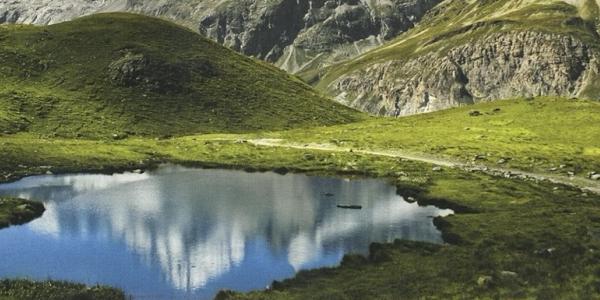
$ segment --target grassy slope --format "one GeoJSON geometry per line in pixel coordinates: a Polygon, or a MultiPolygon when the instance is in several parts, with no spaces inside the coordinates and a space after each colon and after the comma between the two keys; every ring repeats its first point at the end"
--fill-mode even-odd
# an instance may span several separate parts
{"type": "MultiPolygon", "coordinates": [[[[493,33],[516,31],[536,31],[571,35],[600,50],[598,35],[595,30],[597,19],[597,11],[587,6],[579,9],[562,1],[544,0],[514,1],[508,0],[473,1],[454,0],[443,2],[427,14],[418,26],[388,43],[352,60],[331,66],[320,77],[318,81],[308,75],[298,74],[310,82],[315,82],[318,89],[327,90],[329,85],[339,77],[367,67],[373,64],[393,60],[403,60],[434,52],[442,54],[451,49],[464,44],[478,40],[493,33]]],[[[600,93],[590,88],[585,94],[596,96],[600,93]]]]}
{"type": "Polygon", "coordinates": [[[110,137],[114,134],[156,136],[211,132],[241,132],[260,129],[283,129],[295,127],[342,123],[358,119],[360,115],[321,96],[295,78],[269,65],[237,54],[186,29],[163,20],[136,15],[119,13],[95,15],[60,24],[44,27],[22,26],[0,26],[0,132],[16,132],[25,131],[50,136],[110,137]]]}
{"type": "Polygon", "coordinates": [[[598,127],[600,120],[600,103],[596,101],[566,99],[546,97],[529,100],[519,99],[484,103],[432,113],[401,118],[374,118],[368,121],[346,125],[287,132],[271,135],[295,143],[317,143],[334,145],[357,149],[380,150],[393,151],[398,150],[410,153],[422,153],[464,161],[472,161],[477,155],[481,156],[476,162],[490,165],[544,173],[555,173],[565,175],[569,172],[573,172],[578,176],[586,176],[590,171],[600,172],[600,131],[598,127]],[[481,116],[471,116],[470,111],[479,111],[481,116]],[[501,164],[503,158],[507,162],[501,164]]]}

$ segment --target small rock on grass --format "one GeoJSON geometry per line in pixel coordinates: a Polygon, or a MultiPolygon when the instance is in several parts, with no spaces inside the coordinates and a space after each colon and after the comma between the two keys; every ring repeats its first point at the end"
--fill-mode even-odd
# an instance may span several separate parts
{"type": "Polygon", "coordinates": [[[519,275],[515,272],[509,271],[504,270],[506,271],[501,271],[500,274],[501,275],[505,277],[515,277],[519,275]]]}
{"type": "Polygon", "coordinates": [[[486,287],[490,285],[492,283],[493,279],[491,276],[485,276],[481,275],[483,276],[479,276],[477,280],[477,285],[481,287],[486,287]]]}

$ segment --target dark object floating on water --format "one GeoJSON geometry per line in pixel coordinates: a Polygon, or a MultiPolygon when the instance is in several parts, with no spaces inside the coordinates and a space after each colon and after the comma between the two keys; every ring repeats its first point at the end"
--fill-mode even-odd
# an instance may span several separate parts
{"type": "Polygon", "coordinates": [[[327,197],[332,197],[335,195],[332,193],[325,193],[324,195],[327,197]]]}
{"type": "Polygon", "coordinates": [[[360,205],[339,205],[338,203],[337,207],[339,208],[346,209],[362,209],[362,206],[360,205]]]}

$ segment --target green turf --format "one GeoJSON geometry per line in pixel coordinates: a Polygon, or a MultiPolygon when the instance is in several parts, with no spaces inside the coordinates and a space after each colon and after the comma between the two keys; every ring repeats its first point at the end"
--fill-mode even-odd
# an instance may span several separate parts
{"type": "Polygon", "coordinates": [[[295,130],[269,135],[275,138],[282,138],[289,142],[298,144],[311,143],[327,144],[347,148],[420,153],[462,161],[534,172],[565,175],[571,172],[580,177],[587,177],[589,172],[600,172],[600,131],[598,127],[600,120],[600,102],[595,101],[546,97],[531,99],[518,99],[483,103],[432,113],[399,118],[373,118],[367,121],[347,125],[318,128],[307,130],[295,130]],[[480,112],[479,116],[471,116],[471,112],[480,112]]]}
{"type": "Polygon", "coordinates": [[[341,123],[357,120],[362,116],[354,111],[326,99],[296,78],[260,61],[242,56],[182,27],[159,19],[124,13],[95,15],[60,24],[43,27],[25,26],[0,26],[0,132],[35,132],[46,136],[116,138],[133,135],[150,136],[161,136],[208,132],[240,132],[291,128],[341,123]]]}

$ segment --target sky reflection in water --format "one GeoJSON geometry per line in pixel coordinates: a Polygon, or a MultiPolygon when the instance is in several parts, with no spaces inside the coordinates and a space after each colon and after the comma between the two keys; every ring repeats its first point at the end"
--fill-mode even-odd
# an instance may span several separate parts
{"type": "Polygon", "coordinates": [[[192,169],[174,166],[164,166],[155,171],[141,174],[41,176],[27,178],[15,183],[0,185],[0,194],[43,200],[47,209],[43,217],[23,226],[0,230],[0,277],[25,277],[37,279],[65,279],[92,284],[99,283],[120,287],[136,298],[166,299],[177,298],[185,299],[212,298],[219,289],[249,290],[265,288],[272,280],[291,277],[297,270],[337,265],[345,253],[367,253],[370,242],[390,242],[397,238],[441,242],[440,232],[432,225],[432,216],[447,215],[452,211],[409,204],[396,194],[396,188],[379,180],[349,180],[289,174],[284,176],[273,173],[248,173],[239,171],[192,169]],[[363,205],[363,210],[348,210],[336,208],[339,203],[363,205]]]}

